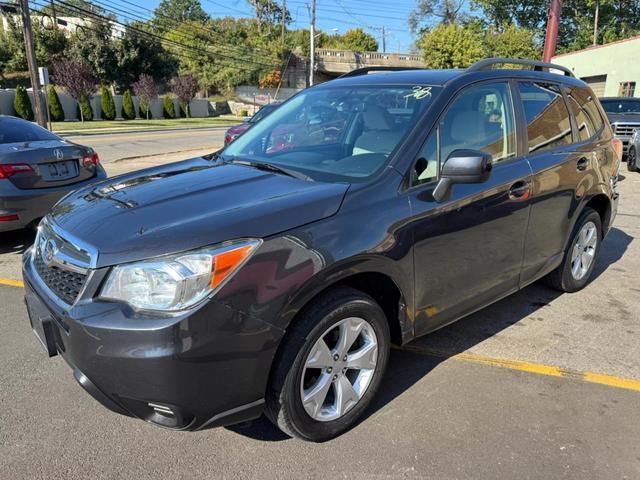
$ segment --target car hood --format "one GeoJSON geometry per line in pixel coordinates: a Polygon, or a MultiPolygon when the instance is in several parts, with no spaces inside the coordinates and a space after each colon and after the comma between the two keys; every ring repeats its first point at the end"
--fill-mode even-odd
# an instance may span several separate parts
{"type": "Polygon", "coordinates": [[[97,267],[139,260],[160,255],[178,252],[244,237],[262,238],[333,215],[338,211],[349,185],[306,181],[245,166],[214,163],[203,158],[197,158],[110,179],[74,192],[56,204],[50,215],[50,220],[68,234],[70,239],[86,244],[98,252],[97,267]]]}
{"type": "Polygon", "coordinates": [[[640,123],[640,115],[638,114],[611,113],[607,114],[610,123],[620,122],[623,123],[640,123]]]}

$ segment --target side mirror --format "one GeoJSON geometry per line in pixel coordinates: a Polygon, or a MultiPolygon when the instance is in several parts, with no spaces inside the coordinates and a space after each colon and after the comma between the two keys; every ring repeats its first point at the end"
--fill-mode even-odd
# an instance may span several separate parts
{"type": "Polygon", "coordinates": [[[476,150],[459,149],[452,152],[444,163],[441,173],[441,177],[433,192],[433,198],[438,202],[443,201],[447,196],[453,184],[463,184],[484,183],[489,179],[492,168],[492,158],[489,154],[476,150]]]}

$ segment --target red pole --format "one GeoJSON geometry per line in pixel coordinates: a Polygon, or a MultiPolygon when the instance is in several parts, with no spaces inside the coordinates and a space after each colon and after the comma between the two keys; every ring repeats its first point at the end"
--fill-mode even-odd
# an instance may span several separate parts
{"type": "Polygon", "coordinates": [[[563,0],[551,0],[551,5],[548,12],[548,18],[543,57],[543,61],[550,62],[556,51],[557,39],[562,8],[563,4],[563,0]]]}

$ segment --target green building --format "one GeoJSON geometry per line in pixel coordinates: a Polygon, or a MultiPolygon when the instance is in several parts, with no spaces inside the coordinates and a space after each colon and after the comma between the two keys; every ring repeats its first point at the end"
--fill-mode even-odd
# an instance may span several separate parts
{"type": "Polygon", "coordinates": [[[568,67],[574,72],[575,76],[587,82],[599,97],[623,96],[640,97],[640,36],[635,36],[630,38],[603,45],[594,46],[586,49],[559,55],[553,57],[552,62],[568,67]]]}

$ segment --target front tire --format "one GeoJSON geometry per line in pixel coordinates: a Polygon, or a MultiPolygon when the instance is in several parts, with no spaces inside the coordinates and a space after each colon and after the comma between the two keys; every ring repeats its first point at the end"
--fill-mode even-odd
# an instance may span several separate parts
{"type": "Polygon", "coordinates": [[[267,417],[288,435],[310,441],[321,442],[334,438],[351,428],[360,418],[379,388],[389,358],[390,342],[389,326],[385,314],[374,300],[360,291],[342,286],[321,296],[304,310],[285,338],[283,346],[274,366],[267,395],[267,417]]]}
{"type": "Polygon", "coordinates": [[[601,218],[595,210],[587,207],[580,216],[574,228],[572,236],[562,262],[557,268],[546,277],[547,283],[553,288],[560,291],[572,293],[581,290],[586,286],[595,267],[603,236],[601,218]]]}
{"type": "Polygon", "coordinates": [[[633,172],[637,172],[638,170],[637,157],[637,153],[635,147],[631,147],[629,150],[627,160],[627,167],[628,171],[633,172]]]}

